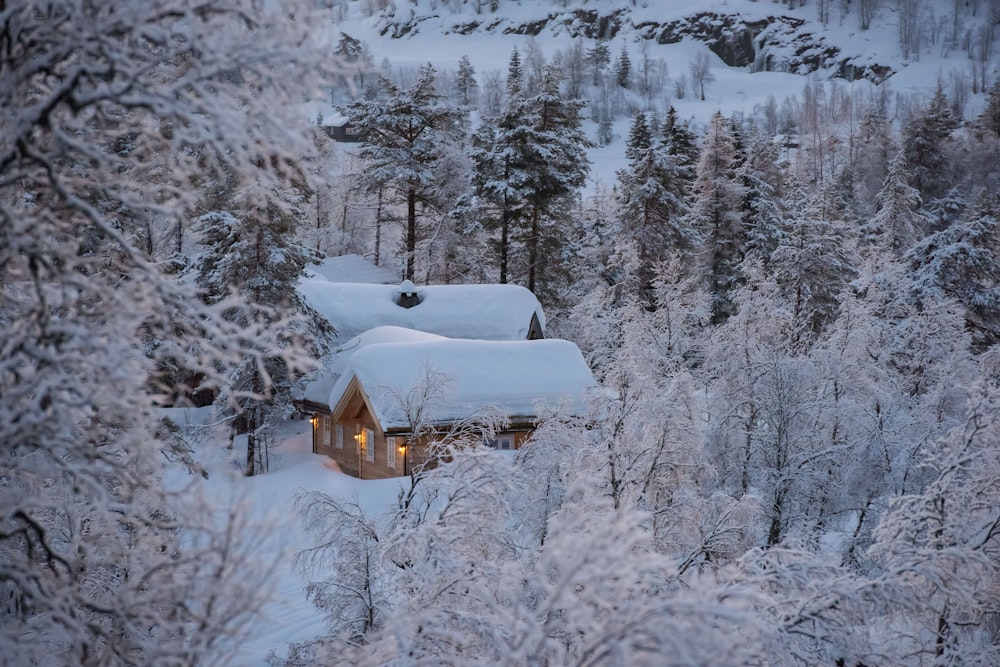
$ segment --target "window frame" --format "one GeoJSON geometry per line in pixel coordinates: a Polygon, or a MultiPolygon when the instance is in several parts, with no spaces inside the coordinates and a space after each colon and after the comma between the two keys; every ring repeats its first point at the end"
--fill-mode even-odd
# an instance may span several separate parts
{"type": "Polygon", "coordinates": [[[394,469],[396,468],[396,449],[397,445],[395,436],[387,436],[385,439],[386,443],[387,463],[388,467],[394,469]]]}
{"type": "Polygon", "coordinates": [[[363,438],[366,460],[369,462],[374,463],[376,459],[374,443],[374,429],[363,428],[363,438]]]}
{"type": "Polygon", "coordinates": [[[492,438],[488,438],[484,437],[483,442],[484,445],[498,451],[513,451],[515,448],[515,439],[513,434],[497,434],[492,438]],[[508,446],[504,447],[502,443],[506,443],[508,446]]]}

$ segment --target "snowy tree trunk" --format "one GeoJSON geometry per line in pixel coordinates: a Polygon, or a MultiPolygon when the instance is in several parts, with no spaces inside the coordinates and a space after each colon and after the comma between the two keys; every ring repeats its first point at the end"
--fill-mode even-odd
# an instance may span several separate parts
{"type": "Polygon", "coordinates": [[[248,431],[247,444],[246,473],[247,478],[256,475],[255,464],[255,436],[252,428],[248,431]]]}
{"type": "Polygon", "coordinates": [[[536,275],[536,269],[538,261],[539,227],[539,209],[536,205],[532,210],[532,215],[530,235],[528,240],[529,248],[529,268],[527,288],[533,292],[535,291],[536,275]]]}
{"type": "Polygon", "coordinates": [[[379,188],[377,194],[377,203],[375,225],[374,260],[375,266],[380,266],[381,234],[382,236],[382,222],[384,199],[384,188],[379,188]]]}
{"type": "Polygon", "coordinates": [[[412,186],[407,192],[407,224],[406,247],[406,267],[405,278],[412,281],[414,274],[415,251],[416,241],[416,191],[412,186]]]}
{"type": "Polygon", "coordinates": [[[509,230],[511,215],[508,196],[504,194],[504,203],[501,218],[500,262],[500,277],[499,282],[505,285],[508,281],[508,263],[509,241],[509,230]]]}

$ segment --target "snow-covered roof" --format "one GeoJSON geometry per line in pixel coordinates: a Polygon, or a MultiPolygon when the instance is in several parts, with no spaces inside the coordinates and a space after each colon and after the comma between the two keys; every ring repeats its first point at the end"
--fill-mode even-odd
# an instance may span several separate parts
{"type": "Polygon", "coordinates": [[[537,315],[540,326],[544,328],[544,314],[536,297],[526,288],[514,285],[433,285],[416,287],[421,302],[409,308],[398,305],[399,285],[383,285],[333,282],[317,277],[301,280],[299,290],[310,306],[327,319],[337,331],[339,340],[345,340],[379,326],[392,325],[457,338],[493,340],[522,340],[527,338],[533,315],[537,315]]]}
{"type": "Polygon", "coordinates": [[[309,277],[333,282],[348,283],[399,284],[399,277],[386,268],[377,266],[357,254],[347,254],[339,256],[325,258],[319,265],[310,265],[306,267],[306,273],[309,277]]]}
{"type": "Polygon", "coordinates": [[[384,429],[409,428],[403,397],[420,393],[411,391],[432,382],[432,397],[424,408],[429,423],[448,423],[463,419],[488,408],[496,408],[512,419],[537,416],[545,407],[582,414],[586,409],[588,395],[598,390],[598,386],[579,349],[573,343],[563,340],[495,341],[441,339],[396,343],[373,343],[355,351],[350,357],[345,370],[331,391],[329,404],[335,407],[356,377],[369,398],[374,415],[384,429]]]}

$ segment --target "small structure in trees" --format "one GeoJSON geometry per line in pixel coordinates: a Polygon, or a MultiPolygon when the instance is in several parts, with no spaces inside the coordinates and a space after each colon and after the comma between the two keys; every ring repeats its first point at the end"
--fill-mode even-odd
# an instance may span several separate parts
{"type": "Polygon", "coordinates": [[[559,409],[578,416],[586,410],[588,394],[598,386],[578,347],[563,340],[521,341],[460,340],[386,326],[368,332],[344,347],[354,348],[330,392],[327,404],[300,402],[300,407],[312,411],[313,452],[330,456],[343,472],[364,479],[405,476],[432,462],[431,443],[460,428],[481,438],[484,444],[506,450],[517,449],[531,433],[543,412],[559,409]]]}
{"type": "Polygon", "coordinates": [[[335,141],[345,143],[357,143],[362,141],[364,137],[362,128],[356,123],[352,123],[350,119],[345,116],[339,114],[328,118],[324,118],[322,124],[322,129],[329,137],[335,141]]]}

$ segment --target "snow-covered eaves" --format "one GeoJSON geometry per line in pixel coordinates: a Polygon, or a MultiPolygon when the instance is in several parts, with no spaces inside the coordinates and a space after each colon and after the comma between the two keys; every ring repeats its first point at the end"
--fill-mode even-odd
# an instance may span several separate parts
{"type": "Polygon", "coordinates": [[[591,397],[600,390],[579,349],[571,342],[559,340],[515,341],[443,340],[370,344],[354,352],[330,394],[329,404],[336,407],[355,378],[366,393],[375,417],[384,430],[411,428],[408,414],[414,414],[415,402],[420,402],[422,418],[429,424],[448,424],[493,409],[516,421],[530,420],[549,411],[575,415],[585,414],[591,397]]]}
{"type": "Polygon", "coordinates": [[[330,408],[328,404],[332,390],[338,379],[344,372],[353,353],[370,345],[381,343],[397,343],[448,340],[444,337],[429,333],[393,326],[382,326],[365,332],[332,349],[320,362],[318,369],[311,374],[311,378],[304,387],[303,398],[312,403],[330,408]]]}
{"type": "Polygon", "coordinates": [[[380,326],[397,326],[454,338],[494,340],[522,340],[527,339],[533,315],[537,317],[539,323],[544,329],[544,314],[536,297],[528,289],[514,285],[436,285],[417,287],[420,304],[407,308],[398,305],[399,286],[333,282],[315,276],[301,280],[299,290],[309,304],[335,328],[339,340],[343,341],[380,326]]]}

